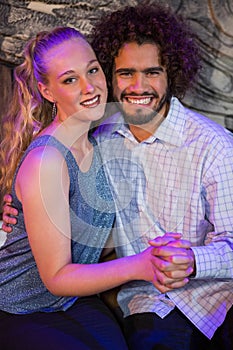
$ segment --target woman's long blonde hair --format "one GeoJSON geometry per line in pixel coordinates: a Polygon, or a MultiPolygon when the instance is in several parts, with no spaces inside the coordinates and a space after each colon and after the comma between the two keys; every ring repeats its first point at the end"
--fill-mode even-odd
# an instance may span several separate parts
{"type": "Polygon", "coordinates": [[[24,60],[22,64],[17,67],[14,72],[14,82],[13,97],[7,113],[3,118],[1,125],[0,163],[0,188],[3,194],[11,191],[13,177],[17,166],[24,152],[35,136],[49,124],[52,120],[52,103],[43,98],[38,89],[38,81],[44,84],[48,84],[48,74],[46,64],[46,58],[50,49],[59,45],[63,42],[75,38],[84,38],[81,33],[74,29],[69,27],[58,27],[49,32],[44,31],[37,34],[37,36],[29,41],[24,50],[24,60]]]}

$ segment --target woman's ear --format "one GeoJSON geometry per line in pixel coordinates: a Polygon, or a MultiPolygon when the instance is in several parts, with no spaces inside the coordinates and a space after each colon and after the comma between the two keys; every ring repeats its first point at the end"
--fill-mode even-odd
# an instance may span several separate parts
{"type": "Polygon", "coordinates": [[[54,99],[50,91],[47,86],[40,82],[38,82],[38,88],[42,96],[49,101],[53,103],[54,101],[54,99]]]}

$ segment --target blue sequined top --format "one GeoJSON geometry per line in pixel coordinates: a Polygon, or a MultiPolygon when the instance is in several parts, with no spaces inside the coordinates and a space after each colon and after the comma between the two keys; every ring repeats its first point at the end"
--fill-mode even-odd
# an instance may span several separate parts
{"type": "MultiPolygon", "coordinates": [[[[52,136],[44,135],[34,140],[25,153],[16,171],[15,177],[21,164],[29,152],[34,148],[46,145],[55,147],[63,156],[67,164],[70,180],[69,196],[72,240],[71,239],[72,253],[72,261],[75,263],[97,263],[99,259],[102,249],[106,242],[112,227],[115,216],[114,211],[114,205],[102,165],[101,157],[96,143],[94,139],[90,138],[94,148],[92,164],[89,170],[85,173],[81,172],[71,152],[65,146],[52,136]]],[[[13,204],[19,211],[18,222],[13,228],[13,232],[7,235],[7,239],[4,245],[0,249],[0,309],[9,313],[22,314],[36,312],[51,312],[65,310],[71,306],[77,298],[75,297],[61,297],[52,295],[46,288],[40,278],[32,252],[29,243],[25,227],[22,209],[22,205],[17,198],[15,191],[15,179],[14,179],[12,188],[13,204]]]]}

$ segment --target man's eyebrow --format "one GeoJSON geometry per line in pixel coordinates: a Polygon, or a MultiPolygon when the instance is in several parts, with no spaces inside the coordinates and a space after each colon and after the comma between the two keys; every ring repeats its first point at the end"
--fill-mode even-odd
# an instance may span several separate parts
{"type": "MultiPolygon", "coordinates": [[[[154,71],[162,72],[165,70],[160,66],[154,66],[146,68],[141,71],[143,73],[148,73],[154,71]]],[[[125,73],[125,72],[129,73],[133,73],[137,71],[137,69],[133,68],[120,68],[115,70],[115,73],[125,73]]]]}
{"type": "Polygon", "coordinates": [[[120,69],[116,69],[115,72],[115,73],[119,73],[126,72],[131,73],[136,72],[136,69],[132,68],[118,68],[120,69]]]}
{"type": "Polygon", "coordinates": [[[143,72],[147,73],[148,72],[156,71],[163,72],[164,71],[163,67],[159,66],[152,66],[154,67],[149,67],[143,70],[143,72]]]}

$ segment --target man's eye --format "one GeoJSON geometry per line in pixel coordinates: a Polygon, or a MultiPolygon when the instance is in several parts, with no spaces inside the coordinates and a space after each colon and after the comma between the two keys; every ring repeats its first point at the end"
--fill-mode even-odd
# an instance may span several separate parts
{"type": "Polygon", "coordinates": [[[130,72],[120,72],[119,75],[121,77],[131,77],[132,75],[132,73],[130,72]]]}
{"type": "Polygon", "coordinates": [[[155,71],[151,71],[147,72],[147,76],[151,77],[149,76],[155,76],[159,75],[160,71],[154,70],[155,71]]]}
{"type": "Polygon", "coordinates": [[[76,80],[76,78],[72,77],[65,79],[64,82],[66,84],[70,84],[75,82],[76,80]]]}

